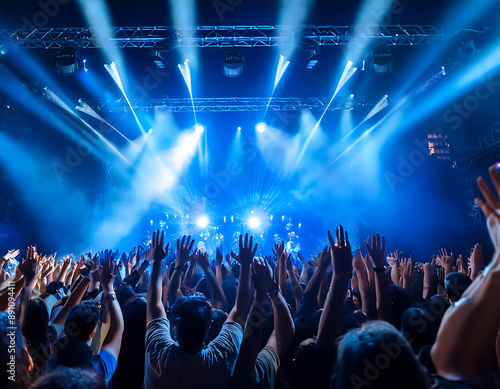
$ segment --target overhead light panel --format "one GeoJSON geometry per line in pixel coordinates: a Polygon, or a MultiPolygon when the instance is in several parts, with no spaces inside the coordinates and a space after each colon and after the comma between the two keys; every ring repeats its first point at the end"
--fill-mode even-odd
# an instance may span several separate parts
{"type": "Polygon", "coordinates": [[[380,74],[392,72],[393,64],[393,56],[392,51],[390,47],[384,44],[385,45],[379,45],[374,47],[373,51],[373,55],[372,70],[376,73],[380,74]]]}
{"type": "Polygon", "coordinates": [[[57,70],[59,74],[63,75],[67,75],[75,73],[78,69],[78,55],[77,57],[78,47],[75,45],[67,45],[60,49],[55,56],[55,61],[57,70]]]}
{"type": "Polygon", "coordinates": [[[229,77],[237,77],[243,74],[243,65],[244,59],[243,54],[237,53],[235,54],[225,54],[223,57],[223,72],[224,76],[229,77]]]}

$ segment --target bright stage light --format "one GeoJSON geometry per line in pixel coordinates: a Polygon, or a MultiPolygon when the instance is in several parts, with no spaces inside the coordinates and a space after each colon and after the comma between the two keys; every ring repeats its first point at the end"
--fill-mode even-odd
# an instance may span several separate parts
{"type": "Polygon", "coordinates": [[[153,128],[150,128],[148,132],[151,134],[153,132],[153,128]]]}
{"type": "Polygon", "coordinates": [[[202,216],[197,219],[197,226],[201,228],[205,228],[209,225],[209,221],[207,217],[206,216],[202,216]]]}
{"type": "Polygon", "coordinates": [[[256,125],[256,130],[261,133],[263,133],[266,129],[266,124],[262,122],[256,125]]]}
{"type": "Polygon", "coordinates": [[[239,125],[237,128],[238,131],[241,131],[241,127],[239,125]]]}
{"type": "Polygon", "coordinates": [[[203,125],[197,124],[195,128],[195,133],[199,135],[203,133],[205,129],[203,125]]]}
{"type": "Polygon", "coordinates": [[[251,217],[248,222],[248,226],[252,229],[255,229],[259,227],[260,226],[260,222],[259,218],[255,217],[251,217]]]}

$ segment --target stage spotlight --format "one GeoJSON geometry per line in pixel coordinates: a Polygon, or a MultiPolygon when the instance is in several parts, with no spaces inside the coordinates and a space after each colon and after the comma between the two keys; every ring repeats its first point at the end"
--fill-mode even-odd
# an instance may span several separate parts
{"type": "Polygon", "coordinates": [[[204,228],[208,227],[209,221],[207,217],[206,216],[202,216],[197,219],[197,226],[201,228],[204,228]]]}
{"type": "Polygon", "coordinates": [[[238,131],[241,131],[241,127],[239,125],[237,128],[238,131]]]}
{"type": "Polygon", "coordinates": [[[259,227],[260,225],[260,220],[256,217],[251,217],[248,222],[248,226],[252,229],[255,229],[259,227]]]}
{"type": "Polygon", "coordinates": [[[263,133],[266,129],[266,124],[262,122],[256,125],[256,130],[261,133],[263,133]]]}
{"type": "Polygon", "coordinates": [[[78,69],[78,58],[77,56],[78,46],[74,45],[66,45],[58,51],[55,57],[55,61],[57,70],[59,74],[63,75],[67,75],[75,73],[78,69]]]}
{"type": "Polygon", "coordinates": [[[387,73],[392,72],[393,64],[393,60],[392,51],[390,47],[384,44],[377,46],[373,48],[373,55],[372,70],[376,73],[387,73]]]}
{"type": "Polygon", "coordinates": [[[195,128],[195,133],[199,135],[203,133],[205,129],[203,125],[197,124],[195,128]]]}
{"type": "Polygon", "coordinates": [[[244,58],[242,54],[238,53],[236,54],[225,54],[223,57],[223,72],[224,76],[229,77],[237,77],[243,74],[243,64],[244,58]]]}
{"type": "Polygon", "coordinates": [[[151,134],[153,132],[153,128],[150,128],[148,132],[151,134]]]}

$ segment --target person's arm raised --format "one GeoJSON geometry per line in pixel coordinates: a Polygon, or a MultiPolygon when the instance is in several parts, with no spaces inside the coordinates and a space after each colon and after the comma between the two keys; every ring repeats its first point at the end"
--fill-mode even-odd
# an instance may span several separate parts
{"type": "Polygon", "coordinates": [[[111,255],[107,254],[102,271],[101,282],[107,307],[109,314],[109,322],[110,324],[108,332],[102,344],[102,349],[109,351],[115,358],[117,361],[120,350],[123,332],[124,330],[124,322],[122,312],[115,293],[114,292],[114,279],[119,270],[118,264],[113,260],[111,255]]]}
{"type": "Polygon", "coordinates": [[[272,273],[270,265],[266,261],[265,264],[268,269],[266,280],[268,292],[273,306],[274,332],[270,337],[266,345],[275,349],[280,356],[284,356],[293,340],[295,332],[295,325],[289,308],[272,277],[272,273]]]}
{"type": "Polygon", "coordinates": [[[290,283],[291,288],[294,295],[296,307],[295,309],[298,309],[302,298],[303,292],[302,287],[294,271],[292,262],[292,258],[290,253],[286,253],[285,258],[285,265],[288,276],[290,283]]]}
{"type": "Polygon", "coordinates": [[[489,168],[489,173],[498,195],[494,195],[482,178],[478,178],[478,185],[486,201],[475,199],[477,203],[486,217],[490,236],[495,246],[496,250],[490,264],[484,271],[482,275],[476,278],[463,294],[461,300],[451,306],[447,311],[443,319],[434,345],[431,352],[432,359],[438,374],[448,379],[464,379],[485,387],[494,387],[494,379],[491,367],[491,362],[495,355],[495,342],[500,325],[500,311],[498,307],[500,303],[500,248],[499,244],[500,232],[500,216],[498,212],[500,205],[498,197],[500,193],[500,177],[497,166],[493,165],[489,168]]]}
{"type": "Polygon", "coordinates": [[[362,304],[362,310],[366,315],[369,320],[376,320],[377,316],[375,288],[373,284],[374,280],[373,279],[371,285],[369,281],[367,265],[362,257],[360,249],[357,249],[354,255],[353,260],[353,267],[356,272],[358,283],[362,304]]]}
{"type": "Polygon", "coordinates": [[[155,319],[160,318],[167,318],[164,305],[162,301],[162,281],[161,262],[166,256],[167,251],[168,253],[169,244],[166,245],[165,249],[163,248],[164,240],[164,232],[156,231],[158,232],[153,232],[152,241],[150,249],[152,253],[152,259],[153,261],[149,281],[147,297],[147,324],[148,324],[155,319]]]}
{"type": "Polygon", "coordinates": [[[436,256],[435,254],[430,262],[426,263],[423,266],[424,277],[423,282],[423,298],[426,300],[430,300],[431,297],[437,293],[437,284],[435,272],[436,256]]]}
{"type": "Polygon", "coordinates": [[[392,301],[385,269],[383,264],[385,247],[385,237],[382,235],[382,242],[378,233],[373,235],[372,236],[372,240],[371,247],[368,242],[364,242],[369,255],[370,260],[374,268],[375,276],[375,283],[377,303],[377,307],[378,319],[386,321],[390,323],[394,323],[394,315],[392,307],[392,301]]]}
{"type": "Polygon", "coordinates": [[[167,295],[168,297],[167,301],[170,305],[174,304],[177,299],[182,296],[182,292],[180,291],[181,279],[184,266],[190,259],[191,255],[191,251],[194,244],[194,238],[192,241],[189,237],[183,236],[181,240],[177,239],[177,247],[175,265],[168,287],[167,295]]]}
{"type": "Polygon", "coordinates": [[[211,292],[212,296],[212,304],[214,308],[222,310],[227,310],[227,300],[221,285],[217,279],[210,266],[208,253],[198,253],[198,263],[204,272],[206,280],[211,292]]]}
{"type": "Polygon", "coordinates": [[[330,243],[330,250],[333,267],[333,274],[330,289],[327,296],[324,310],[321,316],[318,330],[317,345],[322,348],[331,348],[335,345],[335,341],[342,333],[342,325],[343,309],[349,281],[352,275],[352,254],[347,232],[344,237],[344,228],[340,225],[336,230],[336,242],[334,243],[329,231],[328,236],[330,243]]]}
{"type": "Polygon", "coordinates": [[[244,242],[241,234],[239,238],[239,250],[237,258],[240,264],[239,280],[236,297],[235,306],[229,314],[226,323],[238,323],[244,328],[246,320],[251,303],[251,278],[250,269],[257,247],[257,243],[253,248],[253,236],[248,237],[248,233],[245,235],[244,242]]]}

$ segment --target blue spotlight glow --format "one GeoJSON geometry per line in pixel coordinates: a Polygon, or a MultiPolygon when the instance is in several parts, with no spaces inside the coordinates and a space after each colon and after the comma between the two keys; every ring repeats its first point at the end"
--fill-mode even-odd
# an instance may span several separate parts
{"type": "Polygon", "coordinates": [[[84,71],[87,72],[88,70],[87,66],[86,65],[87,60],[85,59],[83,59],[83,63],[84,71]]]}
{"type": "Polygon", "coordinates": [[[256,129],[259,133],[263,133],[266,129],[267,127],[265,123],[261,122],[256,125],[256,129]]]}
{"type": "Polygon", "coordinates": [[[205,131],[205,127],[203,125],[199,124],[197,124],[195,128],[195,133],[199,135],[203,133],[205,131]]]}
{"type": "Polygon", "coordinates": [[[241,131],[242,128],[239,126],[237,128],[238,131],[241,131]]]}
{"type": "Polygon", "coordinates": [[[260,226],[260,222],[259,218],[258,218],[254,216],[254,217],[249,218],[248,223],[249,228],[254,229],[258,228],[260,226]]]}
{"type": "Polygon", "coordinates": [[[150,128],[148,132],[151,134],[153,132],[153,128],[150,128]]]}
{"type": "Polygon", "coordinates": [[[209,218],[208,220],[207,216],[202,216],[197,219],[197,226],[201,228],[205,228],[208,227],[209,223],[209,218]]]}

